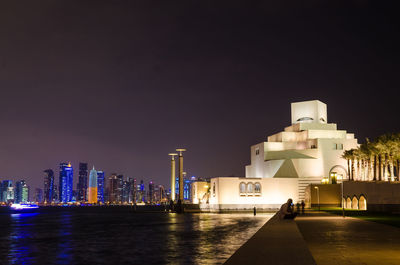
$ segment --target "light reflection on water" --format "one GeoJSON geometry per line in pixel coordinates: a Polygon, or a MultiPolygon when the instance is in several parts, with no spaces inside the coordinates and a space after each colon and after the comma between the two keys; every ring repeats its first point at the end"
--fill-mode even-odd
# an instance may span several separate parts
{"type": "Polygon", "coordinates": [[[70,210],[59,212],[31,214],[0,215],[0,264],[124,264],[142,263],[151,264],[221,264],[228,258],[262,226],[272,215],[268,214],[260,214],[255,217],[250,214],[186,214],[114,212],[106,209],[100,209],[99,212],[75,212],[70,210]]]}

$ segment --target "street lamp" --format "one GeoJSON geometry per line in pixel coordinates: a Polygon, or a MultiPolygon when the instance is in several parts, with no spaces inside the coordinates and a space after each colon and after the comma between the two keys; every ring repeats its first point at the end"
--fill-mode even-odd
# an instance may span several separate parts
{"type": "Polygon", "coordinates": [[[318,206],[318,211],[320,211],[320,204],[319,191],[319,187],[315,186],[317,187],[313,187],[317,190],[318,206]]]}

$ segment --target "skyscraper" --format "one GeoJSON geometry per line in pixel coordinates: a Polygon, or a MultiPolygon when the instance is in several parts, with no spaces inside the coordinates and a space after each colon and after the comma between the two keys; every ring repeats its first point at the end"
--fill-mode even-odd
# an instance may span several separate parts
{"type": "Polygon", "coordinates": [[[77,188],[77,201],[86,202],[87,200],[87,193],[88,173],[88,167],[87,163],[79,163],[79,174],[77,188]]]}
{"type": "Polygon", "coordinates": [[[113,172],[109,178],[108,193],[108,201],[111,203],[118,203],[118,179],[116,174],[114,173],[113,172]]]}
{"type": "Polygon", "coordinates": [[[60,163],[60,167],[59,186],[59,194],[60,202],[70,202],[72,201],[73,185],[73,169],[70,163],[60,163]]]}
{"type": "Polygon", "coordinates": [[[143,182],[143,179],[142,181],[141,179],[140,184],[137,185],[137,193],[136,191],[137,198],[137,202],[140,203],[144,202],[146,201],[146,197],[145,194],[146,196],[145,186],[143,182]]]}
{"type": "Polygon", "coordinates": [[[42,199],[43,195],[42,189],[38,188],[35,189],[34,201],[38,203],[41,203],[43,198],[42,199]]]}
{"type": "Polygon", "coordinates": [[[59,186],[55,185],[54,185],[53,200],[53,202],[57,202],[58,204],[60,196],[59,195],[59,186]]]}
{"type": "Polygon", "coordinates": [[[118,181],[117,186],[117,201],[120,203],[124,202],[123,201],[123,193],[124,179],[123,175],[118,175],[117,177],[118,181]]]}
{"type": "Polygon", "coordinates": [[[14,202],[17,203],[24,203],[28,202],[29,189],[24,179],[16,182],[14,198],[14,202]]]}
{"type": "Polygon", "coordinates": [[[5,201],[3,199],[3,183],[0,182],[0,202],[1,202],[5,201]]]}
{"type": "Polygon", "coordinates": [[[150,204],[154,203],[155,202],[154,198],[155,199],[154,197],[155,193],[154,194],[155,188],[154,190],[155,185],[154,185],[153,181],[150,181],[149,183],[148,200],[150,204]]]}
{"type": "Polygon", "coordinates": [[[136,179],[132,178],[130,178],[128,179],[129,187],[129,192],[128,199],[128,203],[136,203],[136,179]]]}
{"type": "Polygon", "coordinates": [[[123,203],[127,203],[129,200],[130,186],[129,181],[125,180],[127,181],[123,181],[122,190],[122,201],[123,203]]]}
{"type": "Polygon", "coordinates": [[[191,200],[191,185],[192,181],[189,179],[184,179],[184,200],[191,200]]]}
{"type": "Polygon", "coordinates": [[[88,202],[91,203],[97,203],[97,193],[98,195],[97,188],[98,186],[97,181],[98,175],[93,165],[93,169],[90,172],[89,176],[89,180],[88,197],[88,202]]]}
{"type": "Polygon", "coordinates": [[[104,177],[105,175],[103,171],[97,171],[97,201],[100,203],[104,203],[104,177]]]}
{"type": "Polygon", "coordinates": [[[46,203],[50,203],[53,201],[54,195],[54,173],[52,169],[48,169],[43,172],[45,172],[44,183],[44,202],[46,203]]]}
{"type": "Polygon", "coordinates": [[[7,203],[14,200],[14,190],[12,186],[12,181],[10,180],[4,180],[3,183],[3,191],[2,189],[3,195],[3,202],[7,202],[7,203]]]}

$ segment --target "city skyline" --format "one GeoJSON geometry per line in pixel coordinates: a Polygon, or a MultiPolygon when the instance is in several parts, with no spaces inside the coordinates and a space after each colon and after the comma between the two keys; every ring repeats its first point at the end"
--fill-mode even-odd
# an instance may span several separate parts
{"type": "Polygon", "coordinates": [[[397,35],[398,18],[390,4],[348,2],[345,9],[341,3],[293,3],[293,8],[266,2],[254,4],[231,1],[216,3],[211,7],[203,3],[161,3],[157,9],[150,3],[127,3],[123,5],[112,4],[107,1],[97,1],[95,5],[66,6],[56,3],[47,6],[28,2],[21,6],[12,2],[0,3],[2,38],[0,47],[4,52],[0,58],[0,84],[2,95],[0,102],[0,179],[24,179],[34,187],[42,187],[44,168],[55,169],[60,161],[71,161],[76,169],[81,161],[100,167],[105,173],[119,172],[127,176],[143,177],[168,186],[170,173],[168,153],[181,146],[189,149],[185,154],[185,171],[191,176],[244,176],[244,166],[249,163],[248,153],[250,145],[290,124],[289,103],[295,101],[319,99],[329,105],[332,123],[340,121],[341,127],[357,134],[362,143],[365,137],[374,138],[386,132],[399,132],[396,92],[400,84],[397,78],[399,56],[397,49],[399,42],[397,35]]]}

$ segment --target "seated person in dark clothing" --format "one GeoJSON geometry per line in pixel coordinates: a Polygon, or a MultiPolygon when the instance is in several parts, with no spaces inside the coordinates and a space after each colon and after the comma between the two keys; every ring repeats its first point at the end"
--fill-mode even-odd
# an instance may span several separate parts
{"type": "Polygon", "coordinates": [[[281,219],[293,219],[296,217],[297,213],[293,211],[293,206],[292,199],[289,198],[287,202],[281,206],[279,213],[280,220],[281,219]]]}

